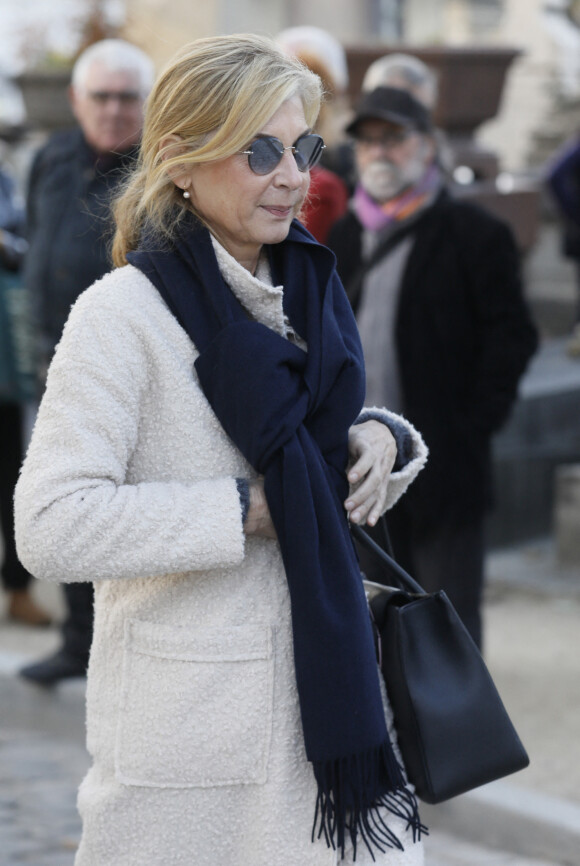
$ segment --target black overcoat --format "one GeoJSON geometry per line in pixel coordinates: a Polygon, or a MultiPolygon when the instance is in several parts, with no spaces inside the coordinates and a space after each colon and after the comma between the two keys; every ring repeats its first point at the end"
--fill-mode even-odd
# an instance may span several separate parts
{"type": "Polygon", "coordinates": [[[83,291],[112,268],[109,248],[113,237],[113,227],[110,207],[113,193],[126,171],[136,158],[136,147],[125,153],[98,156],[88,145],[79,128],[56,133],[38,152],[33,161],[28,182],[27,219],[29,250],[24,262],[24,280],[33,300],[34,322],[42,365],[47,364],[61,335],[72,305],[83,291]]]}
{"type": "MultiPolygon", "coordinates": [[[[396,347],[399,363],[405,416],[421,431],[430,450],[429,463],[404,497],[404,506],[413,510],[415,518],[427,526],[449,518],[464,522],[480,516],[491,501],[490,438],[505,423],[516,396],[518,382],[537,345],[537,334],[523,297],[519,255],[511,230],[504,222],[472,203],[456,200],[444,191],[415,223],[412,232],[414,241],[403,274],[396,317],[396,347]]],[[[333,227],[328,243],[337,256],[339,273],[347,289],[352,286],[361,264],[361,225],[352,210],[333,227]]]]}

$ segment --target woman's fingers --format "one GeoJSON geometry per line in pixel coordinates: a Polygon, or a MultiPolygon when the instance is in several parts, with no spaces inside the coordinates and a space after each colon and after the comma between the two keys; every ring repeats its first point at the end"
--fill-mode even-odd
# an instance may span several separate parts
{"type": "Polygon", "coordinates": [[[351,428],[349,436],[349,450],[351,457],[355,461],[348,471],[348,479],[351,484],[357,486],[351,492],[345,504],[350,520],[355,523],[368,522],[371,526],[376,523],[386,507],[388,482],[392,468],[396,458],[396,446],[394,438],[387,426],[373,420],[351,428]]]}
{"type": "Polygon", "coordinates": [[[388,481],[385,479],[378,485],[373,478],[369,478],[355,491],[349,496],[345,503],[345,507],[348,513],[350,520],[355,523],[362,523],[366,521],[372,523],[376,523],[386,504],[388,481]]]}
{"type": "Polygon", "coordinates": [[[263,482],[259,479],[250,483],[249,487],[250,497],[250,502],[248,512],[244,526],[244,532],[248,535],[256,535],[271,538],[277,538],[276,532],[272,522],[270,513],[264,490],[263,482]]]}
{"type": "Polygon", "coordinates": [[[350,468],[348,472],[348,479],[351,484],[355,484],[367,475],[368,472],[372,469],[374,460],[374,455],[371,449],[366,449],[359,458],[350,468]]]}

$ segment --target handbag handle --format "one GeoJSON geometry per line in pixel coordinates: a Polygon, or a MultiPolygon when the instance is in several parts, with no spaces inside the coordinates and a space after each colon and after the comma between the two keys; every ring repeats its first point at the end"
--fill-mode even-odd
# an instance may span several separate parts
{"type": "Polygon", "coordinates": [[[376,555],[395,577],[400,587],[406,591],[415,594],[425,595],[425,591],[417,581],[377,544],[363,528],[357,525],[351,524],[351,534],[360,544],[376,555]]]}

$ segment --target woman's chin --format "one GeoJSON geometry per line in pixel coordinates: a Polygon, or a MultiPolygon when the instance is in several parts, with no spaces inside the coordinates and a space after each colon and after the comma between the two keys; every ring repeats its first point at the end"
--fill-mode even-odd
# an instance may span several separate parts
{"type": "Polygon", "coordinates": [[[293,217],[293,215],[286,219],[277,221],[276,223],[267,227],[262,234],[261,244],[272,244],[281,243],[288,235],[293,217]]]}

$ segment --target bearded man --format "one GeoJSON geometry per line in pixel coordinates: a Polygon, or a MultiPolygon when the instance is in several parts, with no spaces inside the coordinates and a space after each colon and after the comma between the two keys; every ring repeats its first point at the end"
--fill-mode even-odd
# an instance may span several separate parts
{"type": "MultiPolygon", "coordinates": [[[[519,256],[511,230],[502,221],[470,202],[455,200],[446,189],[443,174],[439,166],[435,133],[428,108],[408,89],[382,85],[364,95],[347,130],[353,137],[358,183],[347,214],[332,229],[327,243],[337,256],[339,272],[356,313],[367,365],[367,405],[385,406],[404,415],[421,431],[430,450],[429,463],[405,498],[389,514],[389,529],[396,557],[430,592],[444,588],[476,642],[481,646],[481,600],[484,572],[484,516],[491,503],[490,443],[492,435],[505,423],[517,393],[518,382],[538,342],[523,296],[519,256]]],[[[371,572],[370,563],[363,561],[363,569],[371,572]]]]}

